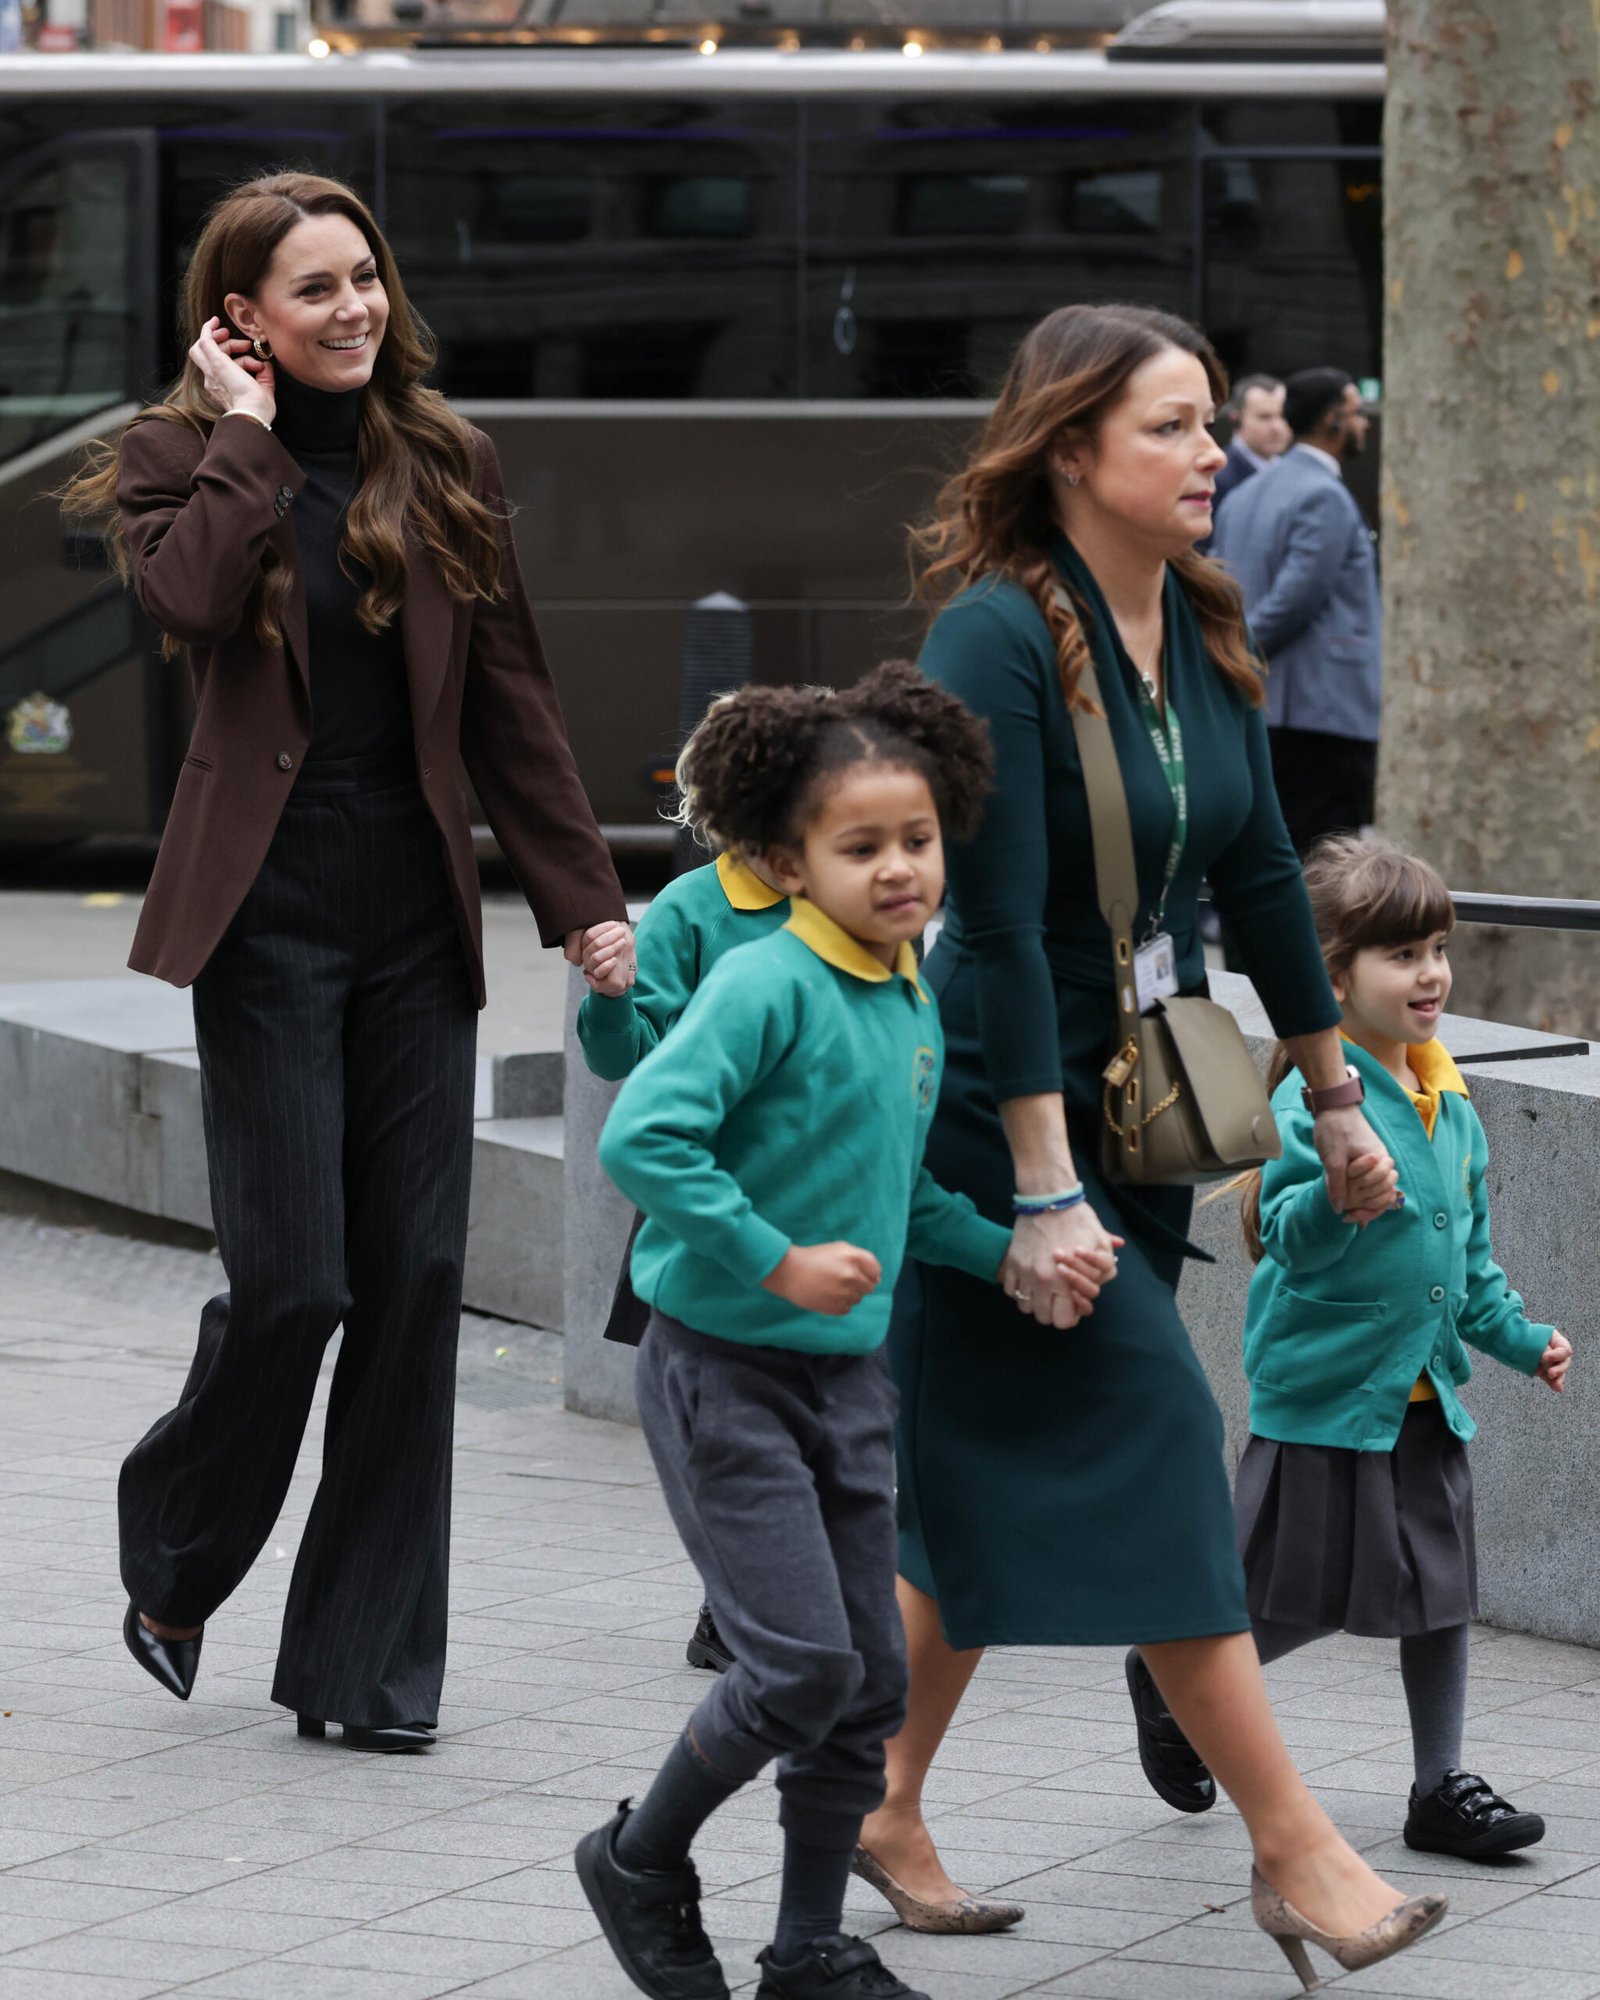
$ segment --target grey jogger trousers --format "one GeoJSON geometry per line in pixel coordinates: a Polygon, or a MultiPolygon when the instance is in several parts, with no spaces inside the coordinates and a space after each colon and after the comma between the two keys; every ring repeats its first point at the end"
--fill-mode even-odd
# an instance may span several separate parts
{"type": "Polygon", "coordinates": [[[798,1838],[828,1848],[854,1843],[852,1827],[884,1797],[884,1742],[903,1720],[906,1676],[903,1630],[895,1596],[897,1539],[893,1495],[893,1434],[896,1394],[880,1355],[817,1355],[719,1340],[654,1312],[640,1350],[636,1390],[641,1420],[673,1518],[736,1662],[696,1707],[687,1728],[692,1745],[711,1767],[742,1783],[776,1758],[781,1824],[798,1838]]]}

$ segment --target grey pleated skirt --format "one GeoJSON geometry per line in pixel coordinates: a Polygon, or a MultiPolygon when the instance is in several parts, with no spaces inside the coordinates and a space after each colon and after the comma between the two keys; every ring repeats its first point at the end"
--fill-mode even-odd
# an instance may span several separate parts
{"type": "Polygon", "coordinates": [[[1395,1448],[1387,1453],[1272,1441],[1251,1436],[1234,1483],[1236,1523],[1251,1617],[1294,1625],[1340,1629],[1362,1636],[1406,1637],[1471,1621],[1478,1609],[1472,1482],[1466,1448],[1446,1424],[1438,1401],[1410,1403],[1395,1448]]]}

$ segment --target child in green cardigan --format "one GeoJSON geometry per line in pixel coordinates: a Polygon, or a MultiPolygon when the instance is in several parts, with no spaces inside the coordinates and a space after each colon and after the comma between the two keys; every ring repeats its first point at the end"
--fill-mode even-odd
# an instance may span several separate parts
{"type": "Polygon", "coordinates": [[[996,1281],[1009,1254],[1010,1233],[934,1183],[921,1162],[942,1070],[943,1033],[911,948],[944,894],[941,824],[961,836],[976,822],[990,775],[987,732],[959,701],[896,664],[829,705],[796,691],[785,727],[751,697],[735,697],[706,725],[694,768],[710,834],[726,847],[755,852],[794,903],[784,928],[724,956],[697,990],[677,1025],[624,1083],[601,1138],[602,1165],[647,1216],[632,1259],[634,1286],[653,1306],[636,1373],[640,1418],[675,1522],[733,1648],[734,1663],[701,1700],[638,1808],[628,1802],[577,1846],[577,1872],[610,1944],[636,1986],[661,2000],[726,2000],[729,1987],[703,1928],[690,1842],[730,1795],[775,1760],[785,1854],[775,1939],[760,1955],[759,2000],[923,2000],[841,1929],[843,1898],[862,1816],[883,1798],[883,1743],[903,1718],[906,1652],[894,1588],[893,1388],[881,1356],[895,1277],[907,1253],[996,1281]]]}
{"type": "MultiPolygon", "coordinates": [[[[577,1030],[588,1068],[603,1079],[620,1082],[655,1048],[680,1017],[704,977],[726,952],[780,927],[790,916],[789,897],[769,880],[758,857],[726,848],[716,859],[672,879],[648,905],[635,931],[619,921],[593,926],[584,938],[583,971],[591,990],[578,1009],[577,1030]]],[[[604,1338],[636,1347],[647,1324],[649,1309],[633,1290],[628,1266],[643,1217],[636,1217],[627,1245],[604,1338]]],[[[727,697],[715,701],[680,753],[675,773],[680,803],[676,819],[708,847],[694,776],[695,748],[727,697]]],[[[729,1647],[705,1602],[685,1650],[689,1665],[721,1672],[732,1662],[729,1647]]],[[[748,710],[774,704],[785,715],[801,697],[796,690],[750,689],[741,697],[748,710]]],[[[807,690],[820,702],[832,699],[831,690],[807,690]]]]}
{"type": "Polygon", "coordinates": [[[1394,1162],[1368,1161],[1368,1170],[1400,1189],[1400,1204],[1362,1229],[1330,1208],[1297,1073],[1275,1061],[1273,1104],[1284,1146],[1246,1193],[1246,1236],[1258,1261],[1249,1296],[1244,1345],[1252,1433],[1236,1477],[1236,1512],[1253,1626],[1263,1663],[1336,1630],[1398,1638],[1416,1770],[1403,1837],[1410,1848],[1485,1860],[1540,1841],[1543,1819],[1516,1809],[1461,1765],[1469,1625],[1477,1610],[1472,1485],[1465,1447],[1477,1428],[1457,1394],[1471,1374],[1468,1345],[1561,1391],[1572,1351],[1562,1333],[1531,1321],[1490,1251],[1485,1136],[1457,1067],[1435,1037],[1453,983],[1447,952],[1455,917],[1447,889],[1433,868],[1379,841],[1336,836],[1317,847],[1305,870],[1312,906],[1367,1117],[1394,1162]]]}

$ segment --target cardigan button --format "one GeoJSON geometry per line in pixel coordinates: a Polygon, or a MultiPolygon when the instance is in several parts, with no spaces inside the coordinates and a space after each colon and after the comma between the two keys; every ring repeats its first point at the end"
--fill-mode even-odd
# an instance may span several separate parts
{"type": "Polygon", "coordinates": [[[292,770],[294,761],[290,753],[283,751],[278,754],[276,759],[277,767],[284,772],[292,770]]]}
{"type": "Polygon", "coordinates": [[[1442,1211],[1436,1213],[1433,1218],[1433,1224],[1436,1229],[1443,1229],[1447,1227],[1449,1219],[1448,1214],[1442,1211]]]}
{"type": "Polygon", "coordinates": [[[1430,1288],[1429,1297],[1432,1302],[1437,1303],[1442,1302],[1446,1296],[1444,1287],[1437,1285],[1430,1288]]]}

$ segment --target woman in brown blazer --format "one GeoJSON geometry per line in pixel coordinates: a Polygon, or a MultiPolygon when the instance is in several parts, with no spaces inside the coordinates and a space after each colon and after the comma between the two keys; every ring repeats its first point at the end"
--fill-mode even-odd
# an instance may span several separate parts
{"type": "Polygon", "coordinates": [[[326,1422],[321,1476],[290,1584],[273,1693],[313,1736],[335,1719],[361,1748],[415,1748],[433,1740],[445,1654],[452,1412],[471,1154],[476,1014],[484,999],[480,910],[465,791],[469,775],[548,944],[577,960],[587,928],[625,914],[621,891],[576,772],[518,567],[494,447],[421,383],[433,354],[372,215],[347,187],[310,175],[280,173],[238,187],[209,216],[185,279],[189,361],[172,391],[99,455],[67,495],[71,510],[104,519],[141,604],[194,669],[196,723],[134,943],[131,966],[193,989],[214,1221],[230,1289],[208,1303],[184,1394],[128,1455],[118,1488],[127,1644],[139,1663],[182,1699],[193,1687],[204,1625],[252,1565],[285,1500],[327,1341],[343,1327],[326,1422]]]}

